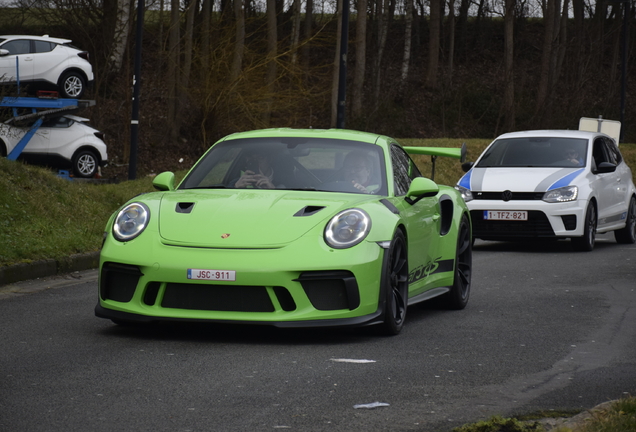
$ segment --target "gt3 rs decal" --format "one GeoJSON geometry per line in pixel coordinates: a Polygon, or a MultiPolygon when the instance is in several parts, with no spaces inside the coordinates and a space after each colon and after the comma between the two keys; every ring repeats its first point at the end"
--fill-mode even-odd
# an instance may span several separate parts
{"type": "Polygon", "coordinates": [[[408,283],[412,284],[433,274],[438,273],[448,272],[453,270],[454,266],[454,259],[443,260],[439,260],[442,258],[439,257],[426,264],[418,266],[409,274],[409,279],[408,283]]]}

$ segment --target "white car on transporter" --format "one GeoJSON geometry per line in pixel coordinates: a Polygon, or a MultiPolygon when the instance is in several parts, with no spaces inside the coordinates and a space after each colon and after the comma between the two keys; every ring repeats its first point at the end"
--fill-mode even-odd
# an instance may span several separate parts
{"type": "Polygon", "coordinates": [[[84,96],[86,89],[94,82],[94,76],[88,52],[74,47],[69,39],[54,38],[47,35],[41,36],[19,35],[0,35],[0,84],[12,84],[18,81],[32,93],[36,90],[57,90],[63,98],[80,98],[84,96]]]}
{"type": "MultiPolygon", "coordinates": [[[[74,176],[81,178],[92,178],[98,174],[100,166],[105,166],[108,160],[107,147],[104,141],[105,137],[102,132],[92,127],[87,123],[89,119],[69,114],[46,119],[28,142],[18,158],[28,163],[63,169],[71,169],[74,176]]],[[[9,121],[0,124],[0,157],[8,156],[28,132],[31,125],[20,127],[12,125],[9,121]]]]}
{"type": "Polygon", "coordinates": [[[455,186],[462,194],[470,210],[472,221],[473,238],[507,241],[542,238],[571,239],[574,250],[591,251],[594,247],[596,234],[613,231],[617,242],[631,244],[636,241],[636,190],[630,169],[625,163],[617,145],[621,123],[592,119],[581,119],[580,130],[540,130],[509,133],[499,136],[487,147],[474,164],[469,162],[463,167],[467,172],[455,186]],[[603,129],[615,137],[591,130],[603,129]]]}

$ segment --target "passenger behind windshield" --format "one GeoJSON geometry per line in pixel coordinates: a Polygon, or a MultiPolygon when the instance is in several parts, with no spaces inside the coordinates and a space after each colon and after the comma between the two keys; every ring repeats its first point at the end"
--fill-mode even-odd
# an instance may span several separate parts
{"type": "Polygon", "coordinates": [[[275,184],[275,175],[278,176],[272,165],[271,155],[259,149],[256,149],[247,154],[245,158],[245,166],[239,178],[235,182],[233,187],[238,188],[249,188],[272,189],[277,187],[275,184]]]}
{"type": "Polygon", "coordinates": [[[364,152],[358,151],[348,153],[343,163],[343,172],[344,180],[352,184],[355,188],[364,193],[374,193],[380,186],[376,184],[372,184],[372,164],[368,156],[364,152]]]}

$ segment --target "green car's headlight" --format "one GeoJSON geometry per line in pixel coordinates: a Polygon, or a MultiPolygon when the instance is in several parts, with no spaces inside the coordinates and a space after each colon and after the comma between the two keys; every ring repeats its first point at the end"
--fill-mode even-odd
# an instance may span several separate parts
{"type": "Polygon", "coordinates": [[[129,241],[141,234],[146,227],[150,218],[150,210],[144,203],[131,203],[122,209],[117,215],[114,221],[113,228],[113,234],[116,239],[120,241],[129,241]]]}
{"type": "Polygon", "coordinates": [[[543,201],[550,203],[556,203],[572,201],[576,200],[578,195],[578,186],[567,186],[560,188],[556,189],[546,192],[543,197],[543,201]]]}
{"type": "Polygon", "coordinates": [[[359,244],[368,234],[371,228],[371,220],[368,214],[364,211],[360,209],[349,209],[341,212],[334,216],[327,225],[324,234],[325,241],[331,247],[338,249],[348,248],[359,244]]]}

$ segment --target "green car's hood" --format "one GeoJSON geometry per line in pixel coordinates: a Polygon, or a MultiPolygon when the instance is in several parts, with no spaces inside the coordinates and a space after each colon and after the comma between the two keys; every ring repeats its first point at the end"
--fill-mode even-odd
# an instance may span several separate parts
{"type": "Polygon", "coordinates": [[[164,241],[173,244],[196,247],[227,248],[266,248],[281,247],[295,240],[319,224],[323,226],[337,211],[374,199],[368,195],[345,194],[322,192],[310,192],[242,189],[222,190],[180,190],[164,194],[161,200],[158,220],[159,232],[164,241]]]}

